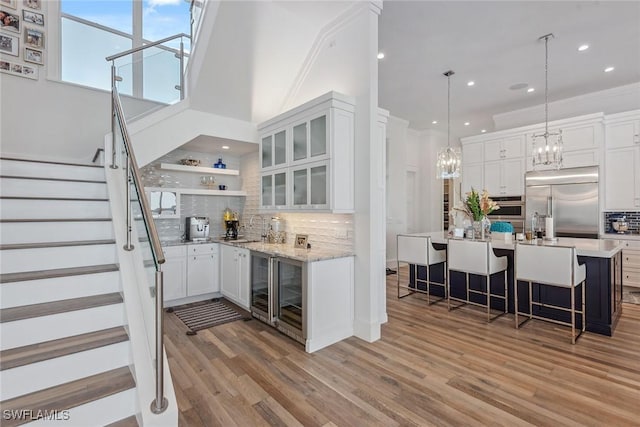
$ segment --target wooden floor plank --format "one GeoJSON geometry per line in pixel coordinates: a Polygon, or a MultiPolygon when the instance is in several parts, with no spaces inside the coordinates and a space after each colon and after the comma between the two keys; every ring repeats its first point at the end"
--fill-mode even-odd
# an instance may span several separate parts
{"type": "Polygon", "coordinates": [[[0,310],[0,323],[9,322],[37,317],[50,315],[72,311],[122,303],[122,295],[118,292],[105,294],[70,299],[48,302],[23,306],[7,308],[0,310]]]}
{"type": "MultiPolygon", "coordinates": [[[[396,298],[396,277],[387,277],[387,309],[389,320],[382,328],[382,339],[371,344],[353,337],[309,355],[300,345],[272,328],[257,321],[229,323],[208,329],[189,337],[174,315],[166,314],[167,350],[179,402],[181,426],[217,425],[340,426],[348,425],[457,426],[461,425],[552,426],[605,425],[640,426],[640,306],[623,303],[623,312],[613,338],[587,333],[573,346],[568,341],[569,328],[535,320],[517,331],[513,326],[513,316],[506,315],[487,325],[482,311],[468,310],[447,311],[445,304],[428,305],[418,297],[396,298]]],[[[399,271],[406,279],[406,268],[399,271]]]]}

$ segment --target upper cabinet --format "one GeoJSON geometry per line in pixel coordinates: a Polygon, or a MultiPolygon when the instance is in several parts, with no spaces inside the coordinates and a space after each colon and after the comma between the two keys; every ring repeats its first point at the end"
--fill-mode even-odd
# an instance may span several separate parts
{"type": "Polygon", "coordinates": [[[259,125],[261,162],[261,193],[260,208],[265,211],[285,210],[290,211],[319,211],[341,213],[350,213],[354,211],[354,99],[333,91],[259,125]]]}
{"type": "Polygon", "coordinates": [[[524,135],[517,135],[517,136],[486,141],[484,144],[484,161],[491,161],[507,159],[522,158],[524,155],[524,135]]]}
{"type": "Polygon", "coordinates": [[[609,210],[640,210],[640,110],[607,116],[605,120],[606,147],[605,156],[605,208],[609,210]]]}

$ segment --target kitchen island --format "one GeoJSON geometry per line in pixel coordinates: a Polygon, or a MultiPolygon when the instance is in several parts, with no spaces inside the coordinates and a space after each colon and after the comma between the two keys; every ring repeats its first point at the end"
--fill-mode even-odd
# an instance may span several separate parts
{"type": "MultiPolygon", "coordinates": [[[[586,331],[611,336],[621,313],[622,289],[622,262],[621,251],[624,246],[619,240],[563,238],[559,238],[555,241],[535,240],[528,242],[518,242],[518,244],[560,246],[575,246],[579,262],[586,265],[586,331]]],[[[514,262],[515,242],[491,241],[496,256],[506,256],[508,260],[508,312],[514,313],[514,262]]],[[[542,287],[534,286],[534,299],[549,304],[567,307],[569,299],[569,290],[555,287],[542,287]]],[[[446,232],[430,232],[426,233],[404,234],[415,237],[430,237],[436,249],[444,249],[451,238],[446,232]]],[[[451,295],[460,297],[464,296],[464,274],[452,271],[451,278],[451,295]]],[[[534,313],[565,321],[569,320],[569,314],[542,307],[534,307],[534,313]]],[[[444,275],[444,265],[431,266],[431,281],[442,282],[444,275]]],[[[495,294],[504,288],[504,275],[497,274],[492,277],[491,287],[495,294]]],[[[480,290],[484,286],[482,276],[470,276],[470,288],[480,290]]],[[[443,287],[432,286],[430,290],[434,296],[444,296],[443,287]]],[[[504,311],[504,301],[496,300],[491,303],[492,308],[504,311]]],[[[519,298],[519,311],[528,311],[528,302],[523,298],[519,298]]],[[[417,274],[420,279],[426,279],[426,267],[418,267],[417,274]]],[[[472,295],[472,301],[484,304],[483,295],[472,295]]],[[[414,270],[410,268],[410,286],[415,286],[414,270]]],[[[524,282],[520,282],[520,292],[524,292],[524,282]]],[[[578,298],[577,304],[581,303],[578,298]]]]}

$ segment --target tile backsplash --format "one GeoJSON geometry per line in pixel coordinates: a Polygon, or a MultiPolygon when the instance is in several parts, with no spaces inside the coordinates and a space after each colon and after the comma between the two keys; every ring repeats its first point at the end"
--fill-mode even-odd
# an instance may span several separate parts
{"type": "Polygon", "coordinates": [[[624,216],[628,223],[629,233],[635,234],[640,233],[640,211],[628,211],[624,212],[604,212],[604,225],[605,233],[617,233],[613,228],[612,223],[614,220],[624,216]]]}

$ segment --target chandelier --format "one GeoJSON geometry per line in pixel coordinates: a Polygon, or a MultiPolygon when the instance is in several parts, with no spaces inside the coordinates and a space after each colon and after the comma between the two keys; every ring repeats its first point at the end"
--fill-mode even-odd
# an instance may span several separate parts
{"type": "Polygon", "coordinates": [[[447,78],[448,85],[447,100],[447,148],[441,148],[438,153],[437,164],[437,179],[443,179],[458,178],[460,175],[460,150],[452,148],[450,144],[450,78],[455,72],[450,70],[443,73],[447,78]]]}
{"type": "Polygon", "coordinates": [[[534,169],[540,165],[549,165],[554,166],[558,169],[562,167],[562,131],[553,132],[549,132],[548,125],[548,43],[549,39],[554,37],[553,33],[548,34],[540,37],[538,40],[545,40],[545,129],[544,133],[536,134],[533,135],[533,156],[532,160],[534,169]]]}

